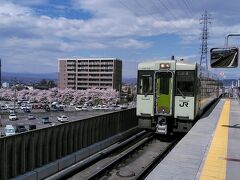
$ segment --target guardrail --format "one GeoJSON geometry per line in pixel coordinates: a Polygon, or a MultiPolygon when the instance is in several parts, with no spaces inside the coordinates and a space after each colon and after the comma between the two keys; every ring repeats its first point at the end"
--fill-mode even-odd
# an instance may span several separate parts
{"type": "Polygon", "coordinates": [[[0,179],[2,180],[9,179],[33,170],[63,157],[100,141],[127,130],[137,125],[136,108],[106,114],[90,118],[50,127],[49,127],[11,136],[0,138],[0,179]]]}

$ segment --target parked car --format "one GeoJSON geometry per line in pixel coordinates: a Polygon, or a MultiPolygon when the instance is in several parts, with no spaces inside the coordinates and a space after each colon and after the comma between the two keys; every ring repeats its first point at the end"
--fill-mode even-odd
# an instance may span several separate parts
{"type": "Polygon", "coordinates": [[[60,122],[65,123],[63,122],[68,122],[69,121],[67,116],[65,115],[61,115],[57,117],[57,120],[60,122]]]}
{"type": "Polygon", "coordinates": [[[37,118],[33,115],[33,114],[29,114],[28,116],[28,120],[33,120],[37,118]]]}
{"type": "Polygon", "coordinates": [[[124,109],[128,109],[128,105],[126,104],[124,104],[119,106],[121,107],[119,108],[124,109]]]}
{"type": "Polygon", "coordinates": [[[23,111],[27,113],[30,113],[32,111],[28,108],[25,108],[23,111]]]}
{"type": "Polygon", "coordinates": [[[58,105],[60,106],[57,106],[58,111],[64,111],[64,109],[63,105],[58,105]]]}
{"type": "Polygon", "coordinates": [[[82,108],[83,111],[87,111],[88,109],[88,107],[84,105],[82,108]]]}
{"type": "Polygon", "coordinates": [[[49,117],[42,117],[41,120],[43,124],[47,124],[52,122],[51,121],[50,122],[49,117]]]}
{"type": "Polygon", "coordinates": [[[75,110],[79,111],[82,110],[82,106],[80,105],[78,106],[77,107],[76,105],[75,110]]]}
{"type": "Polygon", "coordinates": [[[47,104],[45,107],[45,111],[48,112],[50,111],[50,108],[47,104]]]}
{"type": "Polygon", "coordinates": [[[18,133],[26,132],[27,130],[25,126],[23,125],[16,125],[16,127],[15,132],[18,133]]]}
{"type": "Polygon", "coordinates": [[[92,109],[95,110],[102,110],[102,109],[101,105],[95,105],[97,106],[93,106],[92,109]]]}
{"type": "Polygon", "coordinates": [[[17,118],[16,114],[12,113],[13,114],[9,114],[9,120],[12,121],[17,120],[17,118]]]}
{"type": "Polygon", "coordinates": [[[33,130],[36,129],[36,125],[29,125],[29,130],[33,130]]]}
{"type": "Polygon", "coordinates": [[[23,103],[20,108],[22,110],[24,110],[26,107],[25,103],[24,105],[23,103]]]}
{"type": "Polygon", "coordinates": [[[14,105],[16,106],[12,105],[9,105],[8,108],[9,110],[12,109],[16,108],[18,106],[14,105]]]}
{"type": "Polygon", "coordinates": [[[27,104],[26,107],[27,108],[31,110],[32,109],[32,105],[31,104],[27,104]]]}
{"type": "Polygon", "coordinates": [[[1,105],[1,110],[7,110],[7,107],[5,105],[1,105]]]}
{"type": "Polygon", "coordinates": [[[13,135],[17,132],[15,132],[15,127],[14,129],[13,125],[6,125],[5,130],[4,128],[5,132],[6,137],[7,136],[13,135]]]}
{"type": "Polygon", "coordinates": [[[60,103],[57,102],[52,102],[51,107],[55,107],[60,103]]]}
{"type": "Polygon", "coordinates": [[[9,113],[12,114],[16,113],[15,112],[15,110],[13,109],[9,109],[9,113]]]}

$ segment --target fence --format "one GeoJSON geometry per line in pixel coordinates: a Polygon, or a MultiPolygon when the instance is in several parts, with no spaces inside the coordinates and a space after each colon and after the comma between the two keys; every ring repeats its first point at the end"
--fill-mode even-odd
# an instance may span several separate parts
{"type": "Polygon", "coordinates": [[[12,178],[28,171],[32,171],[36,168],[40,167],[90,145],[127,130],[137,125],[136,109],[129,109],[123,111],[115,112],[90,118],[59,125],[52,127],[45,128],[11,136],[0,138],[0,179],[2,180],[12,178]]]}

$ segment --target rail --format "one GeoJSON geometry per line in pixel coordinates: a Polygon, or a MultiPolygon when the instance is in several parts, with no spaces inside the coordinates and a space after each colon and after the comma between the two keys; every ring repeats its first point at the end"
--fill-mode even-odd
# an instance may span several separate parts
{"type": "Polygon", "coordinates": [[[106,114],[90,118],[59,125],[31,131],[11,136],[0,138],[0,179],[2,180],[9,179],[33,170],[63,157],[100,141],[127,130],[137,125],[136,108],[106,114]]]}

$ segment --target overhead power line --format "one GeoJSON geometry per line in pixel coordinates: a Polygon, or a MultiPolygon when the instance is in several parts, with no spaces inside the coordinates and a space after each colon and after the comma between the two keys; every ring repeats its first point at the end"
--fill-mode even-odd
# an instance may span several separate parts
{"type": "Polygon", "coordinates": [[[159,0],[157,1],[161,3],[161,4],[168,12],[173,18],[177,20],[178,18],[174,15],[176,14],[172,13],[170,9],[163,1],[159,0]]]}
{"type": "Polygon", "coordinates": [[[193,17],[192,9],[191,8],[187,0],[183,0],[184,5],[185,5],[187,10],[191,17],[193,17]]]}
{"type": "Polygon", "coordinates": [[[137,16],[133,11],[132,9],[128,7],[125,3],[122,2],[122,0],[117,1],[124,7],[128,9],[128,11],[130,11],[133,15],[137,16]]]}
{"type": "MultiPolygon", "coordinates": [[[[182,12],[180,13],[184,14],[185,13],[188,18],[191,18],[191,15],[188,9],[185,9],[187,8],[183,5],[182,1],[178,0],[179,1],[175,1],[174,3],[171,2],[172,7],[174,7],[173,4],[174,4],[176,9],[177,9],[181,8],[182,10],[182,12]]],[[[170,0],[168,2],[170,5],[170,0]]]]}
{"type": "Polygon", "coordinates": [[[150,16],[157,21],[160,21],[152,15],[154,14],[152,13],[139,2],[136,0],[135,1],[135,2],[140,8],[144,10],[146,14],[150,16]]]}

